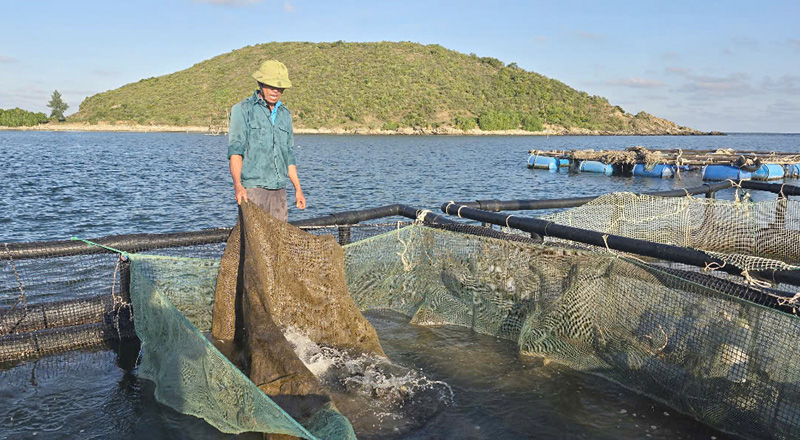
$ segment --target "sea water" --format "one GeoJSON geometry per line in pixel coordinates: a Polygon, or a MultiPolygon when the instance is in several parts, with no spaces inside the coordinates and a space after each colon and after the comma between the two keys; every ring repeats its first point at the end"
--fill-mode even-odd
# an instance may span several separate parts
{"type": "MultiPolygon", "coordinates": [[[[303,346],[297,349],[333,392],[338,409],[350,419],[360,439],[488,439],[495,440],[537,438],[632,439],[724,439],[728,437],[668,407],[599,378],[519,354],[516,344],[454,326],[424,327],[409,325],[408,318],[391,312],[367,312],[367,316],[376,329],[393,368],[370,369],[373,361],[314,346],[298,332],[289,332],[289,339],[303,346]],[[331,369],[349,363],[348,374],[337,373],[333,379],[325,375],[331,369]],[[344,392],[333,381],[360,381],[359,385],[344,392]],[[373,389],[384,389],[384,394],[376,394],[373,389]]],[[[198,418],[181,414],[153,399],[154,383],[141,379],[111,351],[70,352],[24,363],[0,372],[0,439],[116,438],[121,439],[222,439],[233,436],[222,434],[198,418]]],[[[241,434],[239,438],[258,439],[256,434],[241,434]]]]}

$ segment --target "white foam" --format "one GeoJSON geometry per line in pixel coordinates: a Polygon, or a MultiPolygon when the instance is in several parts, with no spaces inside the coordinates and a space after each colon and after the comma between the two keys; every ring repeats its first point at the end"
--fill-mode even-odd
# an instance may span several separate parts
{"type": "Polygon", "coordinates": [[[446,404],[451,404],[453,400],[453,391],[446,382],[430,380],[420,372],[392,364],[388,359],[369,355],[353,356],[344,351],[318,345],[310,339],[306,333],[296,327],[290,326],[284,330],[284,336],[292,345],[297,356],[316,377],[321,378],[334,366],[339,370],[338,375],[344,371],[344,377],[332,378],[341,382],[347,389],[381,399],[400,400],[412,397],[420,391],[437,389],[441,401],[446,404]],[[391,374],[400,371],[404,374],[391,374]]]}

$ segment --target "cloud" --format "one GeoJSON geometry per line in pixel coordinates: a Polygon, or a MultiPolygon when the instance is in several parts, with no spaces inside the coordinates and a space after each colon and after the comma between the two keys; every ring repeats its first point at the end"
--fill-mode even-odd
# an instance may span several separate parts
{"type": "MultiPolygon", "coordinates": [[[[726,77],[698,76],[690,76],[689,81],[678,90],[684,92],[717,97],[736,97],[754,92],[753,87],[748,83],[749,75],[742,73],[734,73],[726,77]]],[[[694,96],[698,99],[706,96],[694,96]]]]}
{"type": "Polygon", "coordinates": [[[788,42],[794,49],[799,50],[800,50],[800,39],[789,39],[788,42]]]}
{"type": "Polygon", "coordinates": [[[800,106],[797,102],[793,102],[784,100],[777,100],[768,105],[763,113],[764,115],[763,119],[774,124],[776,128],[771,129],[770,131],[798,133],[800,132],[800,106]]]}
{"type": "Polygon", "coordinates": [[[3,108],[12,108],[17,107],[31,111],[44,111],[47,103],[52,92],[33,85],[29,85],[8,89],[0,89],[0,100],[3,104],[3,108]]]}
{"type": "Polygon", "coordinates": [[[283,5],[283,8],[284,12],[291,13],[295,11],[295,9],[294,2],[286,1],[285,1],[283,5]]]}
{"type": "Polygon", "coordinates": [[[669,73],[680,75],[687,75],[690,73],[690,69],[686,68],[678,67],[673,67],[669,66],[664,69],[669,73]]]}
{"type": "Polygon", "coordinates": [[[7,56],[0,55],[0,63],[16,63],[18,60],[15,58],[7,56]]]}
{"type": "Polygon", "coordinates": [[[783,95],[787,94],[792,95],[800,94],[800,76],[787,74],[775,79],[769,77],[765,77],[762,85],[765,91],[776,93],[783,95]]]}
{"type": "Polygon", "coordinates": [[[768,112],[782,115],[787,116],[793,116],[800,115],[800,104],[784,100],[777,100],[770,104],[767,108],[768,112]]]}
{"type": "Polygon", "coordinates": [[[246,6],[256,4],[263,2],[263,0],[193,0],[197,3],[207,3],[225,6],[234,6],[232,7],[246,6]]]}
{"type": "Polygon", "coordinates": [[[535,38],[535,42],[540,43],[542,43],[546,41],[548,39],[544,36],[536,36],[535,38]]]}
{"type": "Polygon", "coordinates": [[[660,56],[664,59],[668,60],[675,59],[679,56],[678,52],[672,51],[668,51],[666,52],[665,52],[660,56]]]}
{"type": "Polygon", "coordinates": [[[606,84],[611,85],[643,89],[658,88],[664,85],[662,82],[655,80],[650,80],[642,78],[634,77],[629,78],[613,80],[606,81],[606,84]]]}

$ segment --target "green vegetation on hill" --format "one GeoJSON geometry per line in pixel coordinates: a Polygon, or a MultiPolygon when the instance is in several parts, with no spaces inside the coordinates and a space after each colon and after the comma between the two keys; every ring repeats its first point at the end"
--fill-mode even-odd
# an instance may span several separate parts
{"type": "Polygon", "coordinates": [[[80,111],[67,119],[72,122],[131,122],[140,124],[205,125],[215,128],[225,126],[230,106],[254,92],[256,85],[250,74],[266,59],[279,59],[287,65],[294,87],[286,92],[283,101],[291,108],[297,128],[393,129],[401,127],[472,129],[476,126],[484,130],[517,129],[540,131],[544,125],[616,132],[640,130],[648,123],[633,124],[639,119],[678,129],[674,124],[646,114],[632,116],[603,98],[575,90],[556,80],[518,68],[514,63],[507,65],[496,59],[463,54],[435,45],[423,45],[409,42],[351,43],[319,43],[292,42],[264,44],[242,48],[199,63],[188,69],[163,76],[147,79],[89,97],[80,106],[80,111]]]}
{"type": "Polygon", "coordinates": [[[48,122],[48,118],[44,113],[27,111],[19,108],[13,108],[15,109],[6,110],[0,109],[0,126],[14,127],[27,126],[32,126],[48,122]]]}

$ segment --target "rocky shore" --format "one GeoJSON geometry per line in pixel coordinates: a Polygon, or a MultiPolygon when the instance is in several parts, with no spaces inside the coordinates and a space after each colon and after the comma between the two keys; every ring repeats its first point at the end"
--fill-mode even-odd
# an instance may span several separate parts
{"type": "MultiPolygon", "coordinates": [[[[719,135],[724,134],[719,132],[702,132],[685,127],[677,126],[673,124],[653,124],[646,126],[638,127],[634,130],[619,131],[615,132],[564,127],[551,125],[545,125],[544,130],[537,132],[533,132],[522,130],[507,130],[487,131],[476,129],[465,131],[450,127],[441,127],[433,129],[404,127],[396,130],[388,130],[364,128],[311,128],[295,127],[295,134],[371,135],[458,135],[487,136],[508,135],[536,136],[584,135],[607,136],[634,135],[719,135]]],[[[219,131],[207,126],[144,125],[124,123],[101,123],[95,124],[66,122],[43,124],[31,127],[6,127],[0,126],[0,130],[15,131],[77,131],[100,132],[171,132],[200,133],[213,135],[226,134],[226,131],[219,131]]]]}

